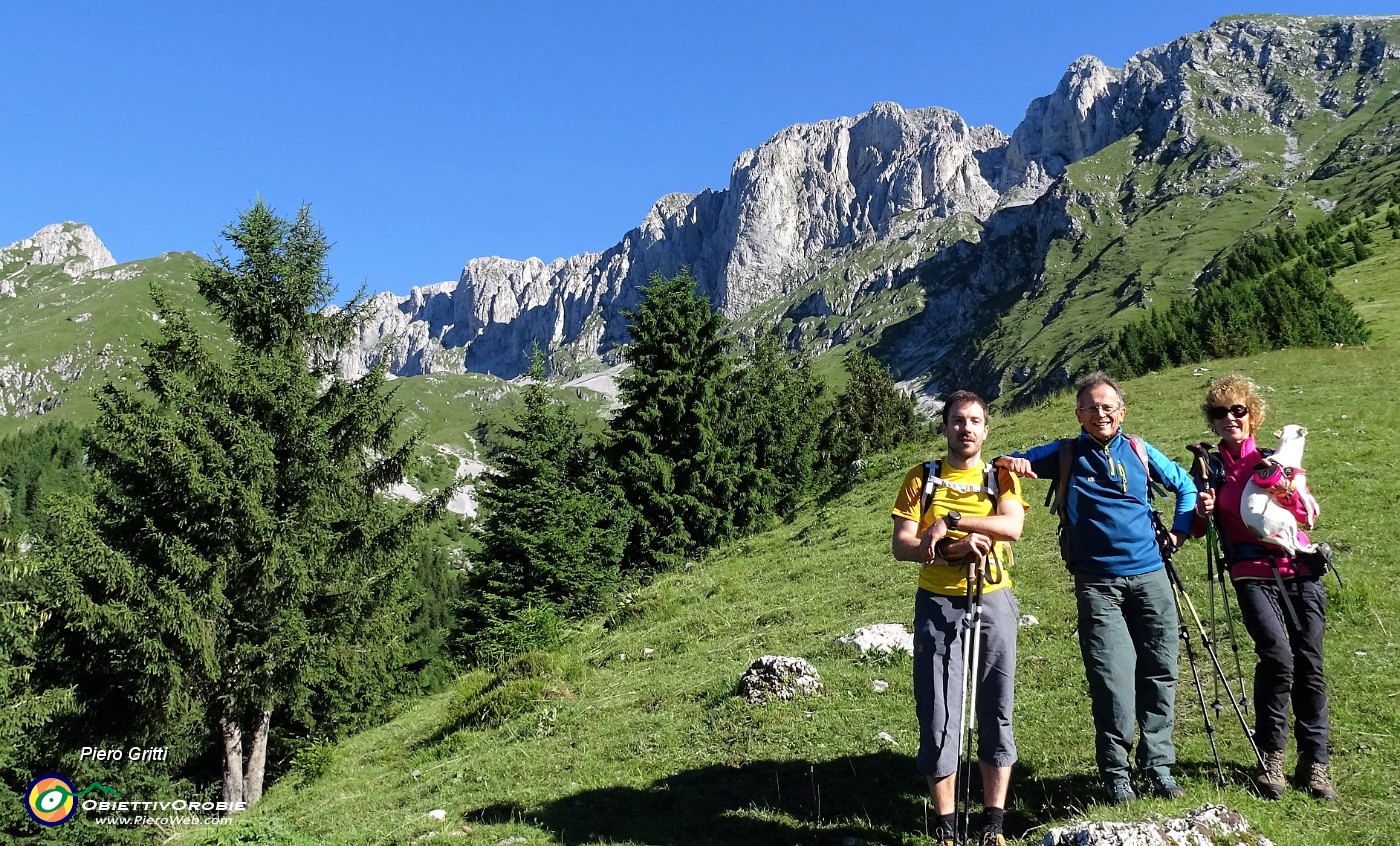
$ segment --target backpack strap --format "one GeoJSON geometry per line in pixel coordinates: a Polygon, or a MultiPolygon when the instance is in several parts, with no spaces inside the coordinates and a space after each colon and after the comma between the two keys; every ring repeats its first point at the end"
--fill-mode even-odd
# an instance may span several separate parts
{"type": "Polygon", "coordinates": [[[926,512],[937,488],[942,487],[960,493],[979,493],[988,497],[995,503],[999,494],[999,486],[996,467],[988,463],[984,468],[983,482],[981,486],[948,481],[941,477],[941,461],[936,459],[924,463],[924,481],[920,504],[920,515],[926,512]]]}
{"type": "Polygon", "coordinates": [[[941,470],[941,462],[936,459],[924,463],[924,479],[920,503],[920,518],[927,511],[939,481],[941,470]]]}
{"type": "Polygon", "coordinates": [[[1045,504],[1050,511],[1058,516],[1062,526],[1067,520],[1067,497],[1072,466],[1074,458],[1074,439],[1065,438],[1057,440],[1057,451],[1059,467],[1056,484],[1047,490],[1045,504]]]}
{"type": "Polygon", "coordinates": [[[1142,463],[1147,474],[1147,502],[1150,507],[1156,496],[1165,495],[1165,488],[1162,483],[1157,472],[1151,466],[1144,441],[1138,435],[1124,434],[1134,452],[1142,463]]]}

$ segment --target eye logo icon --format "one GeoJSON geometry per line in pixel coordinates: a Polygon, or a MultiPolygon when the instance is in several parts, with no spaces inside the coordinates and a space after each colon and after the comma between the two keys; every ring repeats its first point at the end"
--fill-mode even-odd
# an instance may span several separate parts
{"type": "Polygon", "coordinates": [[[57,826],[69,820],[75,812],[77,806],[73,784],[67,779],[55,773],[36,778],[30,784],[26,792],[26,810],[35,821],[44,826],[57,826]]]}

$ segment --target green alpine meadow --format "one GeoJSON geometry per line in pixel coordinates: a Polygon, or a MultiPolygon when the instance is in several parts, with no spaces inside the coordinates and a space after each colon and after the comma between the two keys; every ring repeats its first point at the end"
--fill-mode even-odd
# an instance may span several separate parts
{"type": "Polygon", "coordinates": [[[1186,587],[1175,733],[1182,798],[1103,805],[1072,589],[1041,480],[1024,483],[1031,508],[1011,568],[1021,610],[1014,712],[1017,751],[1005,821],[1007,842],[1037,845],[1054,829],[1084,821],[1162,823],[1210,803],[1238,811],[1249,827],[1229,844],[1380,844],[1400,828],[1400,545],[1395,540],[1400,412],[1400,17],[1231,16],[1112,68],[1083,57],[1010,136],[943,111],[879,103],[864,115],[790,128],[740,158],[728,191],[668,196],[613,249],[554,263],[525,285],[506,259],[472,259],[459,282],[417,288],[407,297],[342,288],[326,268],[335,241],[310,206],[232,208],[209,256],[178,252],[119,264],[85,224],[57,223],[0,251],[0,795],[3,844],[643,844],[933,844],[936,818],[914,760],[918,745],[909,655],[861,656],[837,640],[873,623],[911,624],[918,568],[891,556],[891,507],[906,471],[942,453],[938,399],[965,388],[992,401],[985,458],[1076,434],[1074,378],[1103,368],[1124,386],[1126,430],[1188,467],[1188,444],[1213,440],[1200,407],[1213,378],[1241,373],[1258,383],[1268,407],[1259,445],[1288,423],[1307,429],[1304,467],[1338,571],[1325,577],[1333,805],[1291,788],[1273,802],[1256,792],[1250,695],[1256,658],[1229,586],[1209,577],[1203,540],[1190,541],[1173,559],[1186,587]],[[805,658],[821,677],[816,690],[749,703],[739,680],[760,656],[805,658]],[[788,177],[810,197],[771,187],[788,177]]]}

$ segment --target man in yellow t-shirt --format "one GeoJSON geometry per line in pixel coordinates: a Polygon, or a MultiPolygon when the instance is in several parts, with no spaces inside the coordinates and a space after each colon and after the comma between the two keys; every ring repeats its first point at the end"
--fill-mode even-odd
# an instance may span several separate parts
{"type": "Polygon", "coordinates": [[[1022,496],[1018,477],[1008,471],[989,471],[980,453],[988,431],[986,402],[975,393],[960,390],[947,398],[942,413],[948,455],[937,464],[937,475],[930,482],[928,465],[918,465],[907,473],[892,512],[894,558],[921,564],[915,603],[913,686],[921,735],[917,765],[926,778],[938,818],[939,846],[954,843],[956,828],[955,780],[963,709],[962,692],[964,622],[968,608],[968,560],[985,563],[982,591],[982,639],[978,664],[976,707],[977,744],[984,804],[983,846],[1004,846],[1003,818],[1011,767],[1017,756],[1012,729],[1013,691],[1019,609],[1007,570],[1011,560],[1010,542],[1020,538],[1027,504],[1022,496]]]}

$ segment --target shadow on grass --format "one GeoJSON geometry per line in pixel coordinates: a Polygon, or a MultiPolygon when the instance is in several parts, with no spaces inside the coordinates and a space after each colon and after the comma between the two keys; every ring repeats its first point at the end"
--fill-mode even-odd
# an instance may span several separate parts
{"type": "MultiPolygon", "coordinates": [[[[477,809],[466,817],[485,824],[522,823],[544,829],[564,844],[631,842],[669,846],[723,844],[840,844],[851,842],[890,844],[922,842],[935,823],[931,815],[926,819],[922,780],[908,755],[886,751],[826,761],[755,761],[738,766],[714,765],[678,773],[641,788],[611,787],[579,792],[533,809],[507,803],[477,809]]],[[[1009,838],[1021,838],[1082,816],[1101,793],[1097,773],[1040,778],[1032,766],[1016,765],[1005,826],[1009,838]]],[[[980,824],[980,790],[975,790],[975,826],[980,824]]],[[[1192,774],[1207,779],[1214,775],[1210,766],[1192,774]]]]}

